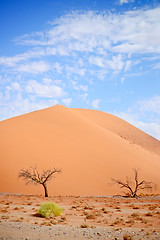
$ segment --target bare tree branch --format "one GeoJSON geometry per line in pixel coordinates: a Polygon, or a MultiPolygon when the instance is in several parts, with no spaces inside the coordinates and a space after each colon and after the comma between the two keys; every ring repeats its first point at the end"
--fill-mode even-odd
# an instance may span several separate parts
{"type": "Polygon", "coordinates": [[[26,182],[26,184],[32,183],[38,185],[36,184],[40,184],[44,187],[45,193],[45,197],[48,197],[48,193],[46,184],[47,184],[48,180],[49,181],[53,178],[56,173],[60,173],[62,171],[59,169],[54,168],[53,170],[49,169],[45,170],[41,173],[38,171],[37,167],[32,167],[29,169],[21,169],[18,176],[19,178],[23,178],[26,182]]]}
{"type": "Polygon", "coordinates": [[[152,182],[148,182],[143,180],[144,181],[139,182],[138,177],[138,173],[139,169],[134,169],[134,174],[135,186],[133,187],[131,182],[127,176],[126,178],[126,182],[124,182],[118,179],[113,179],[112,177],[112,181],[117,184],[118,184],[120,188],[123,188],[128,189],[129,193],[131,197],[135,197],[137,196],[137,192],[140,190],[148,190],[152,191],[153,187],[153,186],[152,182]]]}

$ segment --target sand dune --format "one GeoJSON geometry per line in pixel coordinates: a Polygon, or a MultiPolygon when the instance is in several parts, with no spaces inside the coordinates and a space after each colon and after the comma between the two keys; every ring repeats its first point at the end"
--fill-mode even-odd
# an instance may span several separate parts
{"type": "Polygon", "coordinates": [[[75,109],[73,110],[79,113],[88,119],[95,122],[97,124],[103,128],[112,132],[120,136],[133,144],[136,144],[147,150],[155,153],[160,155],[160,141],[145,133],[144,132],[125,121],[113,115],[103,112],[94,110],[86,109],[75,109]]]}
{"type": "Polygon", "coordinates": [[[111,177],[124,179],[126,175],[134,176],[132,169],[136,167],[141,169],[140,176],[153,181],[160,188],[160,177],[159,173],[160,165],[160,142],[126,122],[112,115],[98,111],[81,109],[71,109],[60,105],[20,116],[0,122],[0,157],[1,161],[0,176],[0,191],[5,192],[12,192],[32,194],[43,194],[43,190],[41,186],[36,187],[32,185],[26,186],[24,182],[17,178],[20,168],[28,168],[36,165],[41,169],[58,167],[62,169],[62,173],[57,176],[48,186],[50,195],[106,195],[120,193],[118,188],[109,184],[111,177]]]}

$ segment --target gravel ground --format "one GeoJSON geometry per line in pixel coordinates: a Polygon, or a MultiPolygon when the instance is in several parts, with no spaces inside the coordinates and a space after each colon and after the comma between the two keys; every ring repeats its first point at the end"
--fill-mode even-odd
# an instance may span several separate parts
{"type": "Polygon", "coordinates": [[[92,197],[58,196],[50,197],[47,199],[42,196],[5,194],[0,194],[0,240],[47,240],[51,239],[56,240],[75,240],[98,239],[103,240],[107,239],[116,240],[141,240],[146,239],[153,240],[160,239],[160,196],[146,197],[133,199],[118,197],[92,197]],[[40,205],[47,201],[53,201],[59,204],[63,209],[63,214],[54,218],[43,218],[37,215],[37,211],[40,205]],[[128,238],[124,238],[124,236],[128,236],[128,238]]]}
{"type": "Polygon", "coordinates": [[[45,226],[36,226],[32,224],[1,221],[0,224],[0,240],[42,240],[40,239],[46,240],[50,239],[59,240],[63,240],[70,239],[68,240],[77,239],[101,239],[106,240],[104,239],[122,240],[124,235],[132,236],[132,238],[128,238],[128,240],[131,239],[137,240],[150,239],[155,240],[160,238],[159,234],[156,232],[147,233],[137,229],[129,229],[129,228],[125,230],[109,228],[109,227],[84,228],[83,228],[64,226],[51,226],[53,227],[45,226]]]}

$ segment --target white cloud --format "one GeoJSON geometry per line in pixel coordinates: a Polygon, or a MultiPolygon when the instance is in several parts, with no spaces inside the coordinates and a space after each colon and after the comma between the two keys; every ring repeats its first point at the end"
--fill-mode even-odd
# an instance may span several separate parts
{"type": "Polygon", "coordinates": [[[47,63],[43,61],[39,61],[35,62],[31,62],[22,64],[16,67],[16,71],[29,73],[33,74],[37,74],[45,72],[48,72],[50,69],[50,64],[47,63]]]}
{"type": "MultiPolygon", "coordinates": [[[[130,52],[145,53],[155,53],[160,52],[160,48],[159,44],[160,40],[160,30],[159,32],[160,21],[159,17],[160,13],[160,9],[158,6],[157,8],[144,10],[144,9],[125,12],[122,14],[111,14],[99,13],[91,11],[85,12],[73,12],[70,14],[63,16],[55,21],[48,32],[37,35],[37,33],[29,35],[20,37],[20,40],[16,39],[20,44],[37,46],[40,45],[54,48],[54,55],[60,49],[68,54],[69,54],[73,51],[78,52],[96,52],[100,54],[100,52],[105,53],[107,50],[124,53],[130,52]]],[[[132,1],[126,0],[121,0],[121,3],[126,3],[132,1]]]]}
{"type": "Polygon", "coordinates": [[[33,58],[37,58],[41,57],[45,55],[45,53],[43,49],[31,49],[33,50],[24,53],[15,55],[16,56],[8,57],[0,57],[0,65],[2,65],[10,67],[15,67],[17,63],[24,61],[26,61],[33,58]]]}
{"type": "Polygon", "coordinates": [[[1,107],[0,112],[0,120],[5,120],[3,119],[14,117],[19,115],[28,113],[34,111],[42,109],[53,106],[59,103],[57,99],[47,100],[36,101],[29,98],[24,98],[20,95],[16,95],[14,99],[10,103],[6,109],[6,107],[5,105],[1,107]]]}
{"type": "Polygon", "coordinates": [[[124,3],[128,3],[136,1],[134,0],[120,0],[120,4],[123,5],[124,3]]]}
{"type": "Polygon", "coordinates": [[[88,90],[88,86],[86,85],[80,85],[79,88],[84,91],[87,92],[88,90]]]}
{"type": "Polygon", "coordinates": [[[124,71],[127,72],[129,70],[130,70],[132,62],[133,61],[127,60],[125,63],[124,71]]]}
{"type": "Polygon", "coordinates": [[[62,102],[67,106],[69,106],[71,104],[72,100],[72,98],[65,98],[61,100],[63,101],[62,102]]]}
{"type": "Polygon", "coordinates": [[[89,59],[89,61],[90,63],[98,66],[103,68],[104,66],[104,58],[97,56],[91,56],[89,59]]]}
{"type": "Polygon", "coordinates": [[[44,84],[49,86],[50,85],[56,85],[62,87],[63,89],[66,85],[63,81],[63,80],[56,79],[45,77],[44,76],[43,81],[44,84]]]}
{"type": "Polygon", "coordinates": [[[160,96],[153,96],[153,97],[139,101],[138,101],[131,107],[125,112],[122,112],[116,113],[116,115],[127,121],[137,127],[151,135],[156,138],[160,140],[160,96]]]}
{"type": "Polygon", "coordinates": [[[21,90],[21,87],[19,83],[17,82],[13,82],[12,81],[11,86],[14,90],[19,91],[21,90]]]}
{"type": "MultiPolygon", "coordinates": [[[[91,104],[89,101],[89,86],[84,82],[91,81],[96,84],[97,79],[112,79],[114,73],[122,73],[119,78],[123,84],[127,76],[137,76],[143,74],[136,71],[131,73],[129,71],[136,65],[143,66],[144,61],[146,69],[159,69],[160,41],[160,7],[151,9],[142,9],[122,12],[120,13],[85,11],[81,12],[75,11],[61,17],[48,26],[48,29],[43,32],[34,33],[22,36],[16,39],[16,43],[22,44],[29,47],[30,51],[10,57],[0,57],[0,62],[3,76],[8,74],[11,78],[6,85],[3,79],[4,90],[3,94],[10,99],[12,91],[20,93],[25,86],[29,95],[33,97],[43,97],[50,98],[61,97],[69,104],[70,98],[66,98],[64,91],[64,81],[68,87],[67,79],[73,90],[77,90],[79,99],[82,99],[85,103],[89,103],[96,108],[99,108],[100,99],[95,99],[91,104]],[[34,81],[30,81],[26,84],[28,76],[24,73],[34,74],[31,79],[37,79],[34,81]],[[19,79],[12,77],[16,76],[17,70],[22,77],[22,86],[19,79]],[[36,78],[35,74],[41,74],[41,75],[36,78]],[[10,84],[13,79],[14,84],[10,84]],[[38,82],[43,79],[42,83],[38,82]],[[150,61],[158,61],[153,63],[150,61]]],[[[156,115],[159,110],[159,100],[149,99],[136,104],[135,110],[142,109],[143,114],[147,105],[146,114],[152,111],[156,115]]],[[[121,0],[121,4],[132,2],[129,0],[121,0]]],[[[91,90],[94,90],[94,84],[91,90]]]]}
{"type": "Polygon", "coordinates": [[[88,91],[88,85],[78,85],[78,83],[79,82],[72,80],[70,81],[72,85],[75,90],[82,90],[86,92],[88,91]]]}
{"type": "Polygon", "coordinates": [[[43,82],[47,85],[51,84],[53,80],[50,78],[45,78],[47,77],[43,78],[43,82]]]}
{"type": "Polygon", "coordinates": [[[152,136],[158,139],[159,141],[160,139],[160,124],[159,124],[155,122],[145,122],[137,119],[139,118],[139,117],[137,113],[135,114],[130,113],[126,113],[120,112],[122,113],[118,113],[114,114],[121,118],[138,128],[152,136]]]}
{"type": "MultiPolygon", "coordinates": [[[[130,70],[133,62],[133,60],[128,58],[128,54],[136,54],[139,56],[142,54],[160,54],[160,17],[160,7],[152,9],[144,9],[128,11],[120,14],[89,11],[80,12],[76,11],[61,17],[52,23],[49,27],[49,29],[43,32],[34,33],[22,36],[16,39],[16,43],[30,46],[31,50],[25,53],[19,54],[12,57],[0,57],[0,64],[6,66],[15,68],[19,71],[33,73],[40,73],[47,72],[52,66],[58,74],[62,74],[62,70],[66,67],[67,75],[69,77],[73,74],[84,76],[86,72],[86,68],[84,68],[86,62],[104,69],[109,69],[114,72],[124,70],[126,72],[130,70]],[[30,62],[30,59],[48,57],[48,58],[53,55],[55,56],[72,57],[77,57],[78,58],[77,62],[79,66],[71,66],[67,63],[63,65],[57,62],[53,64],[44,62],[42,58],[39,63],[34,61],[30,62]],[[91,56],[87,54],[93,54],[91,56]]],[[[121,0],[121,4],[130,2],[134,0],[121,0]]],[[[153,68],[159,68],[159,63],[153,66],[153,68]]],[[[144,60],[144,56],[140,61],[144,60]]]]}
{"type": "Polygon", "coordinates": [[[54,64],[54,67],[59,74],[62,73],[63,67],[62,65],[61,67],[61,64],[57,62],[54,64]]]}
{"type": "Polygon", "coordinates": [[[84,76],[86,71],[86,69],[82,68],[77,67],[79,66],[74,66],[66,65],[66,69],[67,77],[70,78],[70,76],[74,74],[75,76],[75,74],[80,76],[84,76]]]}
{"type": "Polygon", "coordinates": [[[72,85],[75,90],[79,90],[79,87],[77,86],[78,82],[73,80],[70,80],[70,81],[72,85]]]}
{"type": "Polygon", "coordinates": [[[112,60],[108,60],[107,62],[107,66],[108,65],[110,69],[115,70],[120,70],[118,71],[122,70],[123,66],[124,66],[124,62],[122,60],[122,56],[120,53],[118,56],[114,56],[113,55],[112,60]]]}
{"type": "Polygon", "coordinates": [[[159,141],[160,139],[160,124],[158,124],[154,122],[147,123],[145,122],[139,121],[135,123],[135,125],[138,129],[139,128],[150,135],[158,139],[159,141]]]}
{"type": "Polygon", "coordinates": [[[142,112],[146,112],[155,113],[159,115],[160,118],[160,96],[154,96],[148,99],[146,99],[139,101],[138,100],[138,105],[139,105],[141,113],[142,112]]]}
{"type": "Polygon", "coordinates": [[[154,70],[155,69],[160,69],[160,62],[156,63],[153,65],[154,70]]]}
{"type": "Polygon", "coordinates": [[[100,70],[96,72],[98,79],[104,80],[109,71],[105,69],[100,69],[100,70]]]}
{"type": "Polygon", "coordinates": [[[125,78],[123,76],[121,79],[121,83],[123,84],[125,80],[125,78]]]}
{"type": "Polygon", "coordinates": [[[9,86],[6,86],[5,91],[5,100],[9,100],[11,96],[10,93],[10,91],[13,89],[9,86]]]}
{"type": "Polygon", "coordinates": [[[34,80],[30,80],[32,81],[29,81],[26,87],[26,91],[29,93],[32,93],[40,97],[52,98],[63,97],[65,94],[62,88],[58,86],[54,85],[44,85],[34,80]]]}
{"type": "Polygon", "coordinates": [[[89,104],[89,102],[87,98],[88,97],[88,93],[83,93],[85,94],[80,94],[78,97],[88,104],[89,104]]]}
{"type": "Polygon", "coordinates": [[[121,71],[123,68],[124,65],[125,67],[125,71],[126,71],[130,68],[131,62],[132,61],[126,61],[126,64],[122,59],[122,54],[119,54],[114,56],[110,59],[108,59],[108,56],[104,57],[95,56],[91,56],[89,59],[89,63],[105,69],[117,71],[121,71]]]}
{"type": "Polygon", "coordinates": [[[93,100],[91,104],[93,105],[91,106],[97,109],[99,108],[99,104],[101,100],[102,99],[96,99],[94,100],[93,100]]]}

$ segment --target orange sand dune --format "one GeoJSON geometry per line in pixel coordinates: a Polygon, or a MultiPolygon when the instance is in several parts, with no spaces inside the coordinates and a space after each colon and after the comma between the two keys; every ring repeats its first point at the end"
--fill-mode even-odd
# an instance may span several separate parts
{"type": "Polygon", "coordinates": [[[90,120],[93,121],[103,128],[112,132],[131,142],[131,143],[139,145],[149,151],[156,153],[160,155],[160,141],[145,133],[144,132],[125,121],[113,115],[103,112],[94,110],[86,109],[74,109],[74,110],[90,120]]]}
{"type": "Polygon", "coordinates": [[[112,115],[98,111],[81,109],[70,109],[61,105],[58,105],[53,107],[20,116],[0,122],[0,157],[1,161],[0,176],[0,192],[11,192],[33,194],[43,194],[42,186],[26,185],[24,181],[17,178],[20,168],[26,168],[37,165],[39,169],[44,169],[57,167],[62,169],[62,173],[60,174],[48,184],[49,194],[54,195],[107,195],[120,193],[119,189],[115,186],[109,184],[112,178],[118,178],[125,179],[125,175],[133,176],[133,168],[141,168],[140,176],[157,184],[159,192],[160,186],[160,176],[159,172],[160,168],[160,142],[126,122],[112,115]]]}

